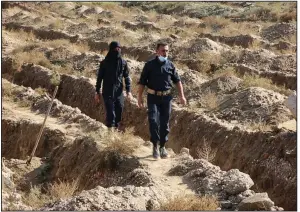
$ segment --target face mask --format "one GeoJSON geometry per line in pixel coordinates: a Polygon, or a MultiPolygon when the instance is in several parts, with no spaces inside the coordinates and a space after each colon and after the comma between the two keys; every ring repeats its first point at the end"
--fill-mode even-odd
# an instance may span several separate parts
{"type": "Polygon", "coordinates": [[[166,62],[167,61],[167,57],[159,56],[158,58],[160,62],[166,62]]]}

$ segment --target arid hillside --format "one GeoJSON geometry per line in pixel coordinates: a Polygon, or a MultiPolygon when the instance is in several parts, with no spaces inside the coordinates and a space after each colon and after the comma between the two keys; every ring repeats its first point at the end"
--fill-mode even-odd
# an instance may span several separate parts
{"type": "Polygon", "coordinates": [[[297,198],[296,172],[297,146],[296,122],[284,102],[297,87],[296,50],[296,2],[68,2],[2,2],[2,168],[2,209],[9,210],[194,210],[296,210],[297,198]],[[137,108],[137,82],[145,62],[155,56],[155,46],[160,41],[168,43],[170,48],[170,57],[180,74],[188,104],[184,106],[178,104],[175,87],[172,116],[170,121],[171,131],[167,147],[172,154],[170,158],[157,161],[151,158],[151,146],[149,140],[149,130],[146,109],[137,108]],[[123,132],[110,132],[104,124],[105,112],[103,104],[97,105],[94,101],[96,76],[99,65],[107,53],[109,42],[118,40],[122,46],[122,56],[128,61],[134,99],[126,102],[122,122],[123,132]],[[34,158],[28,167],[25,163],[32,150],[49,105],[55,86],[59,86],[57,94],[34,158]],[[183,205],[176,204],[179,198],[183,205]]]}

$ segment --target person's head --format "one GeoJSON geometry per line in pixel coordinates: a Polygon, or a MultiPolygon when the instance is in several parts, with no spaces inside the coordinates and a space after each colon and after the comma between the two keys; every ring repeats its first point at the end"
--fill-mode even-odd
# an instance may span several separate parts
{"type": "Polygon", "coordinates": [[[116,41],[112,41],[109,45],[109,51],[116,51],[120,52],[121,48],[121,47],[120,43],[116,41]]]}
{"type": "Polygon", "coordinates": [[[158,43],[156,48],[156,52],[158,56],[162,56],[166,58],[167,56],[168,58],[168,54],[169,50],[168,44],[164,43],[158,43]]]}

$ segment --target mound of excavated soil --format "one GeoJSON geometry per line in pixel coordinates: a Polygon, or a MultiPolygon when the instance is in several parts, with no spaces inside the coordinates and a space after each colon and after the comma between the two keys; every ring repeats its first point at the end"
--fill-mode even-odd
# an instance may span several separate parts
{"type": "MultiPolygon", "coordinates": [[[[204,52],[219,53],[225,48],[221,45],[207,38],[199,38],[188,42],[187,44],[180,48],[181,53],[182,51],[187,53],[187,56],[191,54],[194,54],[204,52]]],[[[202,58],[197,58],[200,59],[202,58]]]]}
{"type": "Polygon", "coordinates": [[[292,36],[296,36],[296,25],[291,23],[277,23],[275,24],[262,30],[262,34],[261,32],[262,37],[272,42],[275,40],[283,38],[291,37],[292,36]]]}
{"type": "Polygon", "coordinates": [[[283,104],[285,97],[275,92],[261,88],[255,87],[251,87],[244,90],[235,93],[227,97],[222,101],[216,110],[215,113],[218,118],[227,120],[228,121],[237,121],[240,123],[254,123],[277,124],[291,119],[292,117],[290,112],[283,104]]]}
{"type": "Polygon", "coordinates": [[[214,93],[219,93],[226,94],[235,92],[238,88],[240,84],[243,81],[239,78],[234,76],[222,76],[215,79],[211,80],[210,80],[202,84],[200,88],[201,90],[201,91],[205,92],[210,91],[214,93]]]}
{"type": "Polygon", "coordinates": [[[263,70],[267,71],[269,70],[295,74],[296,72],[296,58],[292,55],[275,55],[273,52],[263,49],[259,50],[254,50],[256,51],[247,50],[243,50],[241,53],[237,62],[238,63],[246,64],[255,68],[258,70],[263,70]]]}

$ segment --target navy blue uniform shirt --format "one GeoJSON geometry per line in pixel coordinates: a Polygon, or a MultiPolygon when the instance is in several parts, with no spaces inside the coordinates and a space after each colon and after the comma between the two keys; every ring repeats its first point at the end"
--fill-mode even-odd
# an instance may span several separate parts
{"type": "Polygon", "coordinates": [[[172,88],[172,82],[176,84],[180,81],[180,78],[172,62],[168,60],[167,61],[163,63],[159,61],[158,57],[155,57],[155,58],[147,62],[146,63],[141,74],[140,81],[139,79],[139,84],[146,86],[151,89],[153,90],[160,91],[164,91],[168,90],[172,88]]]}

